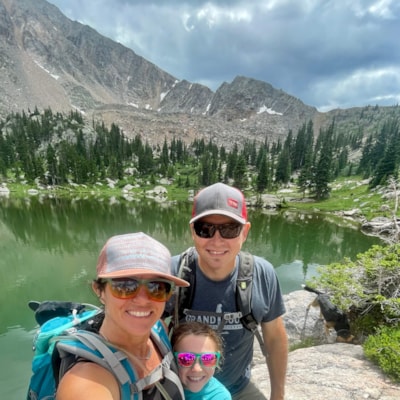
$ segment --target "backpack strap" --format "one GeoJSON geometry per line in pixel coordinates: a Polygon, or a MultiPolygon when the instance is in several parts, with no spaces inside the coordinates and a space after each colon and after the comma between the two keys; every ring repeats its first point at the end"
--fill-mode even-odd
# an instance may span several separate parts
{"type": "Polygon", "coordinates": [[[240,251],[239,254],[239,263],[238,274],[236,282],[236,300],[238,308],[242,315],[240,320],[244,327],[252,332],[256,336],[263,354],[266,358],[267,355],[263,339],[258,328],[258,322],[252,312],[251,303],[253,279],[254,259],[253,255],[247,252],[240,251]]]}
{"type": "Polygon", "coordinates": [[[192,304],[195,291],[196,283],[196,276],[195,272],[196,266],[196,260],[195,249],[194,247],[190,247],[181,254],[179,262],[178,274],[177,275],[178,277],[187,281],[191,284],[189,287],[179,287],[175,296],[175,302],[173,322],[173,327],[177,327],[181,318],[183,318],[186,309],[190,309],[192,304]]]}
{"type": "MultiPolygon", "coordinates": [[[[162,368],[162,373],[165,378],[173,383],[179,390],[180,398],[184,399],[184,394],[180,379],[178,373],[178,368],[175,362],[170,341],[168,335],[168,334],[162,321],[158,320],[154,326],[153,324],[151,335],[154,342],[164,356],[163,360],[161,364],[162,368]]],[[[155,384],[158,388],[160,392],[166,400],[169,400],[169,395],[164,388],[159,382],[155,382],[155,384]]]]}
{"type": "Polygon", "coordinates": [[[142,399],[142,392],[144,388],[155,384],[163,397],[167,400],[171,400],[171,398],[166,390],[160,389],[162,386],[160,382],[162,378],[166,378],[174,384],[179,391],[182,399],[184,398],[183,390],[173,361],[174,359],[170,344],[168,340],[168,336],[162,323],[159,320],[153,327],[151,333],[152,339],[164,357],[160,365],[144,378],[138,379],[137,371],[129,361],[128,357],[123,351],[116,348],[104,341],[102,337],[96,333],[84,331],[78,331],[71,335],[63,338],[57,343],[57,349],[61,357],[66,360],[65,365],[61,364],[59,375],[60,379],[66,371],[72,366],[68,358],[72,353],[74,362],[80,358],[96,363],[111,372],[116,378],[119,384],[121,392],[121,399],[142,399]]]}
{"type": "Polygon", "coordinates": [[[258,323],[252,313],[251,306],[251,302],[253,274],[253,269],[254,263],[253,256],[249,253],[240,251],[239,254],[239,263],[238,274],[236,282],[236,300],[238,308],[242,312],[241,322],[245,328],[253,332],[257,327],[258,323]]]}
{"type": "MultiPolygon", "coordinates": [[[[240,251],[239,254],[239,263],[238,274],[236,282],[236,303],[241,315],[241,322],[244,327],[252,332],[257,338],[264,356],[266,356],[266,352],[263,339],[258,328],[258,322],[253,315],[251,305],[252,287],[254,263],[254,258],[252,254],[240,251]]],[[[185,309],[190,309],[192,304],[195,290],[196,278],[196,256],[194,247],[190,247],[181,254],[179,262],[178,277],[191,283],[189,287],[179,288],[175,299],[173,326],[178,326],[180,320],[185,313],[185,309]]],[[[221,330],[223,326],[218,327],[221,330]]]]}
{"type": "MultiPolygon", "coordinates": [[[[121,399],[131,399],[131,381],[136,379],[137,375],[136,371],[132,368],[125,353],[117,349],[113,349],[106,344],[100,335],[91,332],[83,331],[77,331],[69,336],[61,337],[57,344],[57,349],[62,360],[73,353],[75,361],[80,358],[93,362],[99,365],[113,373],[117,380],[121,389],[121,399]],[[128,373],[129,370],[132,376],[128,373]]],[[[66,363],[61,362],[59,374],[60,379],[71,366],[66,363]]],[[[133,398],[138,399],[138,397],[133,398]]]]}

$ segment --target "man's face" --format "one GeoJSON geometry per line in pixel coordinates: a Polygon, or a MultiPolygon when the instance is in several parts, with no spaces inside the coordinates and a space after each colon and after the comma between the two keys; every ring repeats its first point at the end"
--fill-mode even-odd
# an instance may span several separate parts
{"type": "Polygon", "coordinates": [[[201,223],[210,224],[204,226],[204,232],[211,232],[215,230],[214,235],[210,238],[201,237],[195,232],[194,223],[191,224],[192,237],[199,256],[199,265],[204,274],[211,279],[217,280],[221,280],[227,277],[235,267],[235,259],[247,237],[250,227],[250,223],[248,222],[242,225],[239,233],[237,237],[231,238],[222,237],[221,232],[217,229],[210,225],[234,224],[226,228],[223,232],[224,236],[230,235],[235,229],[236,221],[226,216],[214,214],[203,218],[196,224],[201,227],[201,223]]]}

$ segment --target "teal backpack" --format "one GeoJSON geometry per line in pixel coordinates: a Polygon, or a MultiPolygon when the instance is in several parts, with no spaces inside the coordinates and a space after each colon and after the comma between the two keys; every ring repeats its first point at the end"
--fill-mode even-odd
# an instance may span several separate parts
{"type": "Polygon", "coordinates": [[[162,323],[158,322],[153,326],[151,334],[152,339],[164,357],[162,363],[145,378],[138,379],[137,374],[125,353],[109,344],[96,332],[103,315],[102,309],[92,305],[67,302],[47,301],[42,303],[34,302],[29,303],[30,308],[35,310],[35,317],[40,326],[33,342],[34,357],[32,363],[32,374],[27,395],[27,400],[52,400],[56,398],[56,390],[59,381],[66,371],[79,359],[85,359],[98,364],[112,372],[120,384],[121,400],[142,400],[142,390],[149,385],[156,385],[164,399],[184,399],[183,390],[178,377],[173,368],[173,356],[167,334],[162,323]],[[160,383],[163,378],[173,383],[177,396],[171,397],[160,383]]]}

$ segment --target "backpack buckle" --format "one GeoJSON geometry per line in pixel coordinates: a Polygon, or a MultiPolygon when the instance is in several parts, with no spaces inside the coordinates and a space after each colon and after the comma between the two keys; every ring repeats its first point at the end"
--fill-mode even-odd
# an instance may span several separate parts
{"type": "Polygon", "coordinates": [[[240,320],[243,326],[253,332],[257,329],[258,325],[258,324],[253,315],[251,313],[246,315],[245,316],[244,314],[240,320]]]}

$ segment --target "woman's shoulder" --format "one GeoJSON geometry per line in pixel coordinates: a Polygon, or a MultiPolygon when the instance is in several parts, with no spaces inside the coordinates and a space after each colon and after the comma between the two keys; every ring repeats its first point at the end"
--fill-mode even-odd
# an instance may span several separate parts
{"type": "Polygon", "coordinates": [[[116,379],[112,373],[98,364],[90,362],[78,362],[64,375],[59,384],[57,391],[57,400],[85,400],[88,398],[96,398],[96,400],[112,400],[120,398],[120,390],[116,379]]]}

